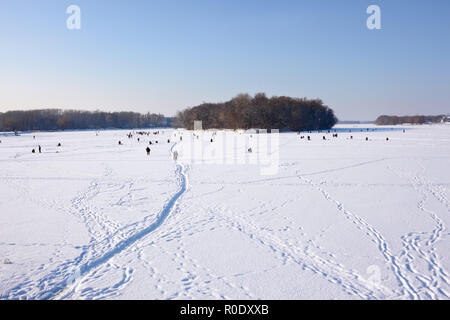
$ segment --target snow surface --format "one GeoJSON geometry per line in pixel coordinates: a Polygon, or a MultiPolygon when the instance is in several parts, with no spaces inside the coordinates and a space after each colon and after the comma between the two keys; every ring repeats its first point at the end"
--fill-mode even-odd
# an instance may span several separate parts
{"type": "MultiPolygon", "coordinates": [[[[172,155],[192,133],[164,129],[162,134],[129,139],[125,136],[129,131],[113,130],[96,133],[92,131],[0,135],[0,299],[448,299],[450,295],[450,234],[447,228],[450,223],[450,127],[443,125],[399,127],[395,128],[339,125],[337,139],[326,133],[301,133],[313,137],[311,142],[294,133],[280,133],[279,138],[279,173],[271,176],[261,175],[259,167],[251,164],[208,164],[175,162],[172,155]],[[149,140],[160,141],[151,145],[151,155],[147,156],[145,150],[149,140]],[[30,153],[38,145],[43,146],[43,154],[30,153]],[[184,141],[178,139],[182,133],[184,141]]],[[[202,144],[209,145],[212,132],[206,132],[202,144]]]]}

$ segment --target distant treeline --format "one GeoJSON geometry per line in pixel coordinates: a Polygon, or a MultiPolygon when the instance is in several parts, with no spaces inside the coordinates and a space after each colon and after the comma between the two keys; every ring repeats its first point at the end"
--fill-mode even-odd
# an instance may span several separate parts
{"type": "Polygon", "coordinates": [[[334,114],[333,110],[326,106],[319,99],[311,100],[304,98],[294,98],[282,96],[269,98],[263,93],[259,93],[252,97],[247,94],[241,94],[229,101],[221,103],[204,103],[198,106],[189,108],[178,113],[174,123],[175,126],[193,129],[194,121],[201,120],[203,128],[208,129],[214,128],[221,129],[246,129],[255,128],[289,130],[297,131],[306,130],[318,130],[329,129],[337,123],[337,119],[334,114]]]}
{"type": "Polygon", "coordinates": [[[153,114],[151,113],[143,114],[132,112],[112,112],[90,111],[83,111],[69,110],[65,111],[57,109],[47,109],[43,110],[17,111],[9,111],[5,113],[0,113],[0,131],[17,131],[40,130],[57,130],[80,129],[93,129],[122,128],[126,129],[133,128],[141,128],[171,126],[171,118],[167,118],[160,114],[153,114]]]}
{"type": "Polygon", "coordinates": [[[373,121],[349,121],[351,120],[344,121],[346,120],[342,121],[340,120],[339,119],[338,124],[372,124],[375,122],[373,121]]]}
{"type": "Polygon", "coordinates": [[[437,123],[438,123],[448,118],[444,115],[426,116],[427,115],[404,116],[396,116],[382,115],[377,118],[375,122],[378,125],[397,125],[405,123],[414,124],[437,123]]]}

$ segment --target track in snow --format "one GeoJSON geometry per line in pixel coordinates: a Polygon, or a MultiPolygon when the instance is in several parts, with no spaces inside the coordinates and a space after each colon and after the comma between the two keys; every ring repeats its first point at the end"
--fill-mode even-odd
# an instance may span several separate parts
{"type": "MultiPolygon", "coordinates": [[[[176,163],[176,171],[178,179],[179,189],[166,203],[154,222],[149,225],[112,245],[110,235],[105,239],[99,242],[92,243],[75,259],[62,264],[35,283],[27,283],[14,287],[0,299],[14,299],[22,296],[27,289],[38,288],[40,293],[26,297],[29,299],[56,299],[66,297],[75,290],[77,285],[86,275],[122,252],[160,227],[170,214],[179,198],[185,193],[188,187],[188,180],[186,171],[186,167],[179,163],[176,163]]],[[[111,238],[122,238],[124,234],[130,226],[127,226],[117,233],[111,238]]],[[[172,153],[176,143],[170,148],[172,153]]],[[[136,226],[133,223],[131,227],[136,226]]]]}

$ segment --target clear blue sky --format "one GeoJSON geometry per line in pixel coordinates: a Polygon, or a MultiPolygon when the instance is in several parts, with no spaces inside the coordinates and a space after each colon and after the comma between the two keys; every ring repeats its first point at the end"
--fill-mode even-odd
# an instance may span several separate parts
{"type": "Polygon", "coordinates": [[[87,109],[149,111],[172,115],[178,110],[207,101],[224,101],[241,92],[320,98],[335,111],[340,119],[370,120],[381,114],[433,114],[450,113],[450,0],[291,0],[179,0],[108,0],[0,0],[0,110],[52,107],[87,109]],[[371,3],[381,6],[382,30],[369,31],[366,27],[366,9],[371,3]],[[66,9],[71,3],[81,7],[82,30],[71,31],[66,28],[66,9]]]}

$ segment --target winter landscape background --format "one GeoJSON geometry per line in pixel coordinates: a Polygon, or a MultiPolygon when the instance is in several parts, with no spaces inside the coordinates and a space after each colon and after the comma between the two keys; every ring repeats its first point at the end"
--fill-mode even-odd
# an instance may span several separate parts
{"type": "Polygon", "coordinates": [[[450,299],[450,107],[450,25],[448,0],[345,0],[300,1],[296,0],[146,0],[139,1],[81,0],[1,0],[0,5],[0,273],[0,300],[21,299],[221,299],[450,299]]]}
{"type": "MultiPolygon", "coordinates": [[[[450,125],[437,125],[382,127],[355,125],[337,125],[336,132],[279,133],[279,171],[276,175],[262,176],[258,165],[220,165],[182,162],[173,160],[173,152],[189,139],[193,131],[161,129],[159,134],[129,139],[127,130],[24,133],[19,136],[3,133],[0,139],[0,299],[339,299],[448,299],[450,294],[449,260],[450,234],[447,228],[450,222],[450,173],[447,169],[450,156],[450,125]],[[30,152],[38,145],[42,145],[42,154],[30,152]],[[145,152],[146,146],[152,147],[150,157],[145,152]],[[311,141],[300,138],[309,134],[311,141]]],[[[200,139],[205,146],[211,145],[215,131],[204,131],[200,139]]],[[[251,142],[255,135],[235,132],[251,142]]],[[[254,146],[253,153],[261,152],[254,146]]]]}

